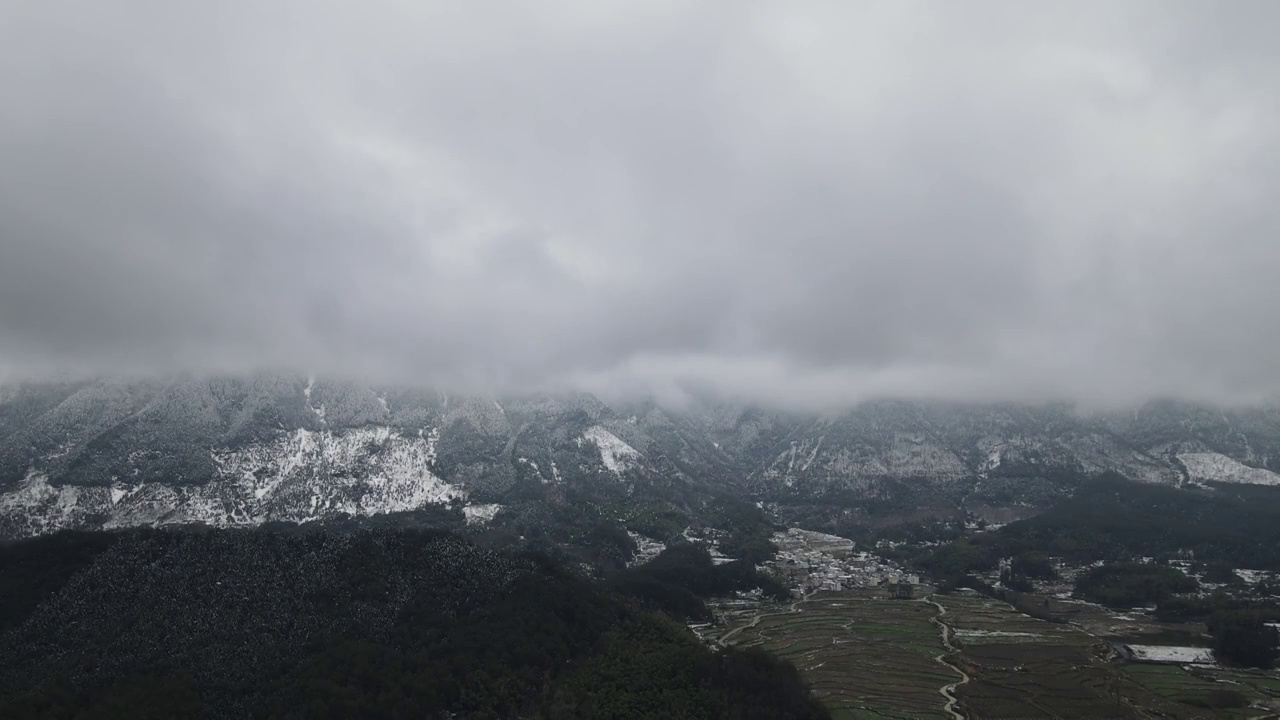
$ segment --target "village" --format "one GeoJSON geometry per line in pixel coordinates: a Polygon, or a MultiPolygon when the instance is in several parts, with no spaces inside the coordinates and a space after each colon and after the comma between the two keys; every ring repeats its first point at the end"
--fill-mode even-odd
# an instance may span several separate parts
{"type": "Polygon", "coordinates": [[[914,587],[919,584],[919,576],[909,573],[883,559],[864,551],[855,551],[855,544],[851,540],[838,536],[795,528],[791,528],[774,534],[771,539],[778,548],[777,556],[761,567],[778,575],[799,595],[819,590],[841,591],[857,587],[893,586],[894,595],[910,597],[914,587]]]}

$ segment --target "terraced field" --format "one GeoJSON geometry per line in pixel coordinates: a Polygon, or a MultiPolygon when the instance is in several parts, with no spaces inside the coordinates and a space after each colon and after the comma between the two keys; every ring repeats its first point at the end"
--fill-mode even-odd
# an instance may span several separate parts
{"type": "Polygon", "coordinates": [[[962,667],[973,676],[973,681],[957,689],[962,705],[969,715],[993,720],[1031,718],[1126,718],[1140,717],[1119,691],[1119,665],[1106,662],[1108,645],[1071,625],[1049,623],[1020,614],[1007,605],[976,594],[959,593],[943,598],[949,612],[946,620],[953,629],[962,667]]]}
{"type": "MultiPolygon", "coordinates": [[[[962,658],[975,680],[958,691],[965,707],[974,718],[1108,718],[1157,717],[1185,719],[1274,717],[1274,708],[1280,700],[1280,678],[1270,674],[1227,669],[1109,662],[1107,643],[1075,624],[1051,624],[1023,615],[1007,605],[973,594],[961,593],[946,597],[962,658]]],[[[1121,615],[1119,624],[1109,623],[1111,631],[1150,633],[1160,624],[1130,620],[1121,615]]]]}
{"type": "Polygon", "coordinates": [[[930,620],[938,613],[933,606],[920,602],[887,600],[869,592],[819,593],[796,605],[796,611],[766,615],[753,627],[747,627],[733,635],[734,645],[759,645],[794,662],[836,718],[951,718],[943,709],[945,699],[939,689],[962,679],[957,672],[937,662],[936,657],[944,652],[938,628],[930,620]]]}
{"type": "Polygon", "coordinates": [[[978,718],[998,720],[1041,718],[1271,718],[1267,704],[1280,701],[1280,677],[1221,669],[1196,669],[1111,662],[1108,644],[1074,625],[1049,623],[1021,614],[1008,605],[970,592],[931,597],[923,601],[889,600],[873,588],[840,593],[819,593],[793,605],[739,620],[725,639],[733,645],[757,645],[793,661],[836,718],[978,718]],[[958,702],[953,710],[947,707],[952,685],[958,702]]]}

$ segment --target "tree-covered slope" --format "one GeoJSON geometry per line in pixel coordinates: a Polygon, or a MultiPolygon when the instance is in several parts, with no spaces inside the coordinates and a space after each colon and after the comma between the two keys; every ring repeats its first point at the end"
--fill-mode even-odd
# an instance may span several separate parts
{"type": "Polygon", "coordinates": [[[560,569],[544,557],[482,549],[444,532],[391,530],[338,533],[227,530],[188,532],[147,530],[102,534],[60,534],[0,547],[0,614],[0,718],[270,717],[293,718],[565,717],[805,718],[826,716],[788,666],[756,653],[710,653],[680,624],[560,569]]]}
{"type": "Polygon", "coordinates": [[[1040,515],[943,546],[921,559],[927,568],[943,578],[994,567],[1000,558],[1013,558],[1030,553],[1045,554],[1079,564],[1101,561],[1122,561],[1146,557],[1165,559],[1187,556],[1204,563],[1219,563],[1238,568],[1280,570],[1280,489],[1242,485],[1219,485],[1213,488],[1176,488],[1132,482],[1113,473],[1088,481],[1074,494],[1040,515]]]}

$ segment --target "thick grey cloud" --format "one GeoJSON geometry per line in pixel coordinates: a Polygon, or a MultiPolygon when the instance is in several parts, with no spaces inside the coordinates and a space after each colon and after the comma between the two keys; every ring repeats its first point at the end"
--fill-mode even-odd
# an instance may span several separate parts
{"type": "Polygon", "coordinates": [[[537,2],[223,2],[19,0],[0,11],[0,367],[98,371],[288,367],[449,385],[519,387],[568,384],[598,391],[707,389],[806,405],[881,395],[1122,401],[1162,394],[1245,402],[1280,390],[1280,48],[1272,40],[1280,9],[1274,2],[861,2],[705,2],[594,0],[537,2]]]}

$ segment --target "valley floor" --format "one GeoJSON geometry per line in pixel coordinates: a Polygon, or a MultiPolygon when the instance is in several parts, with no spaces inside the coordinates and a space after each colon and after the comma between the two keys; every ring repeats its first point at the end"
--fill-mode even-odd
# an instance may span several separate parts
{"type": "Polygon", "coordinates": [[[1114,659],[1110,643],[1073,623],[1051,623],[1023,615],[1005,603],[970,592],[928,596],[920,600],[890,599],[883,588],[859,588],[843,592],[819,591],[789,605],[775,606],[733,618],[720,632],[720,641],[740,647],[759,646],[793,662],[834,717],[851,719],[972,718],[1000,720],[1020,718],[1274,718],[1280,706],[1280,676],[1214,667],[1125,663],[1114,659]]]}

